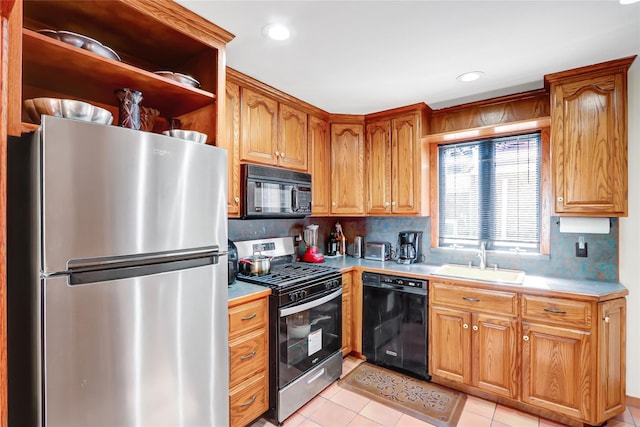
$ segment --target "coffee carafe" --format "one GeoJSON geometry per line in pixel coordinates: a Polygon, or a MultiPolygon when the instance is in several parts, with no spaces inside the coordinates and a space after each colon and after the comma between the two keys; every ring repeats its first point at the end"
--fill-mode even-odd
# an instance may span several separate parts
{"type": "Polygon", "coordinates": [[[403,264],[409,264],[417,262],[421,260],[421,245],[422,231],[400,231],[398,237],[398,253],[397,262],[403,264]]]}

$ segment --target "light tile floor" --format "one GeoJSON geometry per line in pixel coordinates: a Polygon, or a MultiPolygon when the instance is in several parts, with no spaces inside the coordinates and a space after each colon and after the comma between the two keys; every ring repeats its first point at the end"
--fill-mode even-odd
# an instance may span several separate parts
{"type": "MultiPolygon", "coordinates": [[[[342,388],[335,382],[284,422],[284,427],[436,427],[342,388]]],[[[532,415],[472,396],[468,396],[457,427],[560,427],[564,425],[532,415]]],[[[640,408],[629,406],[626,411],[607,423],[607,427],[640,427],[640,408]]],[[[363,361],[353,357],[346,357],[343,363],[343,377],[363,361]]],[[[273,423],[261,418],[252,424],[251,427],[273,427],[273,423]]]]}

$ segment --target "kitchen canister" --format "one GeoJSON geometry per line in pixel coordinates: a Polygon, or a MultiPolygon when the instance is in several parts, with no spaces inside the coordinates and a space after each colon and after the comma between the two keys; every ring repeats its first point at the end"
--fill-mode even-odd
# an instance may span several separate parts
{"type": "Polygon", "coordinates": [[[119,103],[118,127],[119,126],[136,130],[140,130],[141,126],[140,103],[143,97],[141,91],[125,88],[114,90],[119,103]]]}

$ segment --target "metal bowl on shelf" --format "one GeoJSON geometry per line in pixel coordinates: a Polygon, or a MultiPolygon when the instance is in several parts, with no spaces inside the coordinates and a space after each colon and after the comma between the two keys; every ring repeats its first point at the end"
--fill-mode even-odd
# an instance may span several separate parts
{"type": "Polygon", "coordinates": [[[202,133],[192,130],[175,129],[171,129],[163,132],[163,134],[169,136],[185,140],[192,141],[199,143],[206,143],[207,138],[207,134],[202,133]]]}
{"type": "Polygon", "coordinates": [[[121,61],[121,59],[115,51],[96,40],[86,36],[68,31],[64,31],[62,30],[58,31],[47,29],[38,30],[39,33],[58,40],[76,47],[90,51],[98,55],[114,60],[121,61]]]}
{"type": "Polygon", "coordinates": [[[156,71],[153,73],[161,76],[175,81],[179,83],[197,88],[200,88],[200,84],[199,81],[192,77],[192,76],[177,72],[165,71],[156,71]]]}
{"type": "Polygon", "coordinates": [[[113,120],[113,116],[110,111],[85,102],[76,100],[42,97],[38,98],[28,99],[24,101],[24,106],[28,116],[36,124],[41,124],[41,115],[48,115],[91,122],[101,124],[110,125],[113,120]]]}

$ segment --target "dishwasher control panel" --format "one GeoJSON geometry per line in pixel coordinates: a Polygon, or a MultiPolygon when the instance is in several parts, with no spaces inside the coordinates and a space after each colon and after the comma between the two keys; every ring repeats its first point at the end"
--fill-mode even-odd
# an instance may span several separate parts
{"type": "Polygon", "coordinates": [[[417,288],[427,290],[427,280],[405,277],[375,273],[363,272],[363,283],[374,284],[385,284],[393,286],[417,288]]]}

